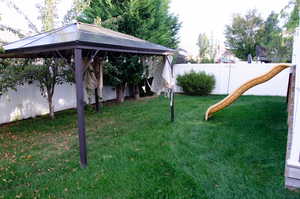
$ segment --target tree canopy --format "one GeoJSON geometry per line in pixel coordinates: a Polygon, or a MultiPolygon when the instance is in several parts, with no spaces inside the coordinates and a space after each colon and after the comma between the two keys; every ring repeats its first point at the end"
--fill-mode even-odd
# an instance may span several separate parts
{"type": "Polygon", "coordinates": [[[207,56],[209,48],[209,40],[206,34],[204,33],[200,33],[198,37],[197,45],[199,49],[199,56],[200,60],[203,60],[207,56]]]}
{"type": "Polygon", "coordinates": [[[284,27],[285,29],[286,27],[287,33],[292,34],[294,31],[297,26],[298,28],[299,22],[299,18],[300,4],[300,0],[290,0],[289,2],[281,12],[281,14],[282,18],[286,20],[286,24],[285,22],[284,27]]]}
{"type": "Polygon", "coordinates": [[[127,34],[131,35],[156,43],[172,48],[176,48],[178,43],[178,36],[177,36],[180,26],[180,24],[177,17],[170,14],[169,11],[169,0],[124,0],[120,1],[114,0],[91,0],[89,7],[86,8],[79,20],[86,23],[97,23],[105,27],[127,34]]]}
{"type": "Polygon", "coordinates": [[[263,24],[263,20],[256,10],[250,10],[243,16],[237,13],[233,18],[232,25],[226,25],[225,30],[225,36],[226,40],[225,44],[228,49],[237,57],[243,60],[247,60],[248,55],[251,54],[253,58],[256,53],[256,47],[259,43],[261,35],[261,31],[263,24]]]}
{"type": "MultiPolygon", "coordinates": [[[[96,24],[116,31],[134,36],[155,43],[172,48],[176,48],[178,43],[178,36],[177,36],[180,26],[180,24],[177,17],[169,13],[169,0],[91,0],[88,6],[78,18],[79,21],[86,23],[96,24]]],[[[135,87],[145,78],[143,75],[146,69],[146,66],[142,64],[138,56],[135,56],[127,54],[111,54],[104,68],[106,82],[117,87],[117,97],[119,101],[124,101],[124,90],[127,85],[132,84],[135,90],[139,90],[135,87]]]]}
{"type": "Polygon", "coordinates": [[[298,12],[299,14],[299,4],[300,0],[292,0],[280,14],[273,12],[270,13],[266,20],[263,20],[256,10],[250,10],[245,16],[238,14],[233,17],[232,24],[226,26],[225,33],[226,42],[225,43],[226,47],[237,57],[243,60],[247,59],[248,54],[251,54],[254,58],[256,55],[256,51],[257,47],[265,49],[266,59],[270,62],[291,62],[293,36],[293,32],[298,25],[299,19],[298,12]],[[282,25],[281,19],[286,18],[284,25],[282,25]],[[288,7],[292,11],[288,12],[288,7]]]}
{"type": "MultiPolygon", "coordinates": [[[[49,108],[50,117],[54,119],[54,106],[52,100],[56,86],[64,83],[72,81],[72,71],[63,61],[59,59],[54,59],[49,58],[45,59],[34,60],[22,59],[13,59],[9,61],[2,61],[0,64],[0,91],[5,92],[11,89],[17,90],[18,86],[20,85],[34,81],[38,82],[38,85],[40,89],[42,96],[46,98],[48,102],[49,108]]],[[[43,26],[40,31],[47,31],[53,29],[56,25],[58,20],[57,13],[57,6],[58,0],[43,0],[42,4],[37,6],[39,10],[40,14],[39,18],[41,21],[43,26]]],[[[9,0],[5,0],[6,3],[20,14],[26,17],[28,23],[28,27],[32,30],[36,32],[40,32],[38,28],[29,20],[25,13],[23,13],[19,7],[9,0]]],[[[3,27],[3,31],[4,30],[14,33],[21,38],[26,35],[22,35],[22,31],[16,29],[12,27],[7,26],[3,27]]]]}

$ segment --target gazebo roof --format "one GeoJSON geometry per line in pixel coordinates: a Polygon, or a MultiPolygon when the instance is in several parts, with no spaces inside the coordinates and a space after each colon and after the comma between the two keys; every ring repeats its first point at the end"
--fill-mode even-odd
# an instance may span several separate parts
{"type": "Polygon", "coordinates": [[[123,52],[143,54],[165,55],[172,54],[175,50],[140,39],[135,37],[90,24],[78,23],[79,22],[56,29],[16,41],[3,46],[6,53],[0,54],[0,58],[11,57],[31,57],[31,55],[36,55],[45,56],[49,52],[59,50],[67,50],[73,48],[92,49],[104,51],[123,52]]]}

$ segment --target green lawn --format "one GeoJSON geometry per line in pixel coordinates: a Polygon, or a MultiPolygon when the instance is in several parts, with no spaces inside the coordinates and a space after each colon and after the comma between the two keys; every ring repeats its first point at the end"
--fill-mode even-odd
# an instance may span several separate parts
{"type": "Polygon", "coordinates": [[[287,134],[285,98],[277,97],[242,97],[234,104],[225,110],[218,113],[208,122],[203,121],[204,113],[207,107],[221,99],[222,96],[199,97],[177,96],[176,101],[176,123],[170,124],[169,119],[168,100],[162,98],[146,99],[138,102],[130,101],[121,105],[105,106],[102,114],[95,113],[91,110],[87,110],[87,118],[88,154],[89,166],[85,169],[79,168],[78,142],[76,124],[76,110],[69,110],[57,114],[57,118],[53,122],[45,117],[23,121],[0,127],[0,198],[103,198],[110,199],[121,198],[140,199],[144,198],[163,199],[174,199],[178,198],[195,199],[232,199],[251,198],[255,199],[278,198],[300,198],[300,193],[290,192],[284,188],[284,172],[285,154],[287,134]]]}

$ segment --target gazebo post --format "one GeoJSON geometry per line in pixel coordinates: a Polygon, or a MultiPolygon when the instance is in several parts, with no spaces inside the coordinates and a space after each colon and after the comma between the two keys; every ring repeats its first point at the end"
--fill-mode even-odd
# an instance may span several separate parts
{"type": "Polygon", "coordinates": [[[98,88],[95,88],[95,102],[96,112],[99,112],[100,111],[99,100],[98,88]]]}
{"type": "MultiPolygon", "coordinates": [[[[174,92],[175,88],[171,88],[170,91],[170,108],[171,122],[174,122],[175,120],[175,107],[174,109],[175,103],[175,96],[174,92]]],[[[170,64],[171,70],[171,75],[173,79],[174,77],[174,73],[172,61],[170,60],[168,56],[165,56],[165,58],[168,62],[170,64]]]]}
{"type": "Polygon", "coordinates": [[[87,166],[87,156],[86,143],[85,128],[85,124],[84,103],[84,97],[83,76],[83,64],[82,53],[82,49],[76,48],[74,49],[75,65],[75,70],[76,90],[77,107],[78,123],[79,136],[80,154],[80,160],[82,168],[87,166]]]}

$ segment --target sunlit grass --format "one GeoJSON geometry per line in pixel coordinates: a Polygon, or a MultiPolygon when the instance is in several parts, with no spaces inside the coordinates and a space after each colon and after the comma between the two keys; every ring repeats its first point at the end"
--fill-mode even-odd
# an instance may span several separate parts
{"type": "Polygon", "coordinates": [[[0,198],[143,198],[185,198],[189,199],[196,198],[204,199],[209,198],[231,199],[236,198],[300,198],[300,194],[287,191],[284,187],[284,171],[285,151],[287,134],[285,98],[277,97],[243,97],[230,107],[218,113],[208,122],[203,121],[203,114],[208,106],[220,100],[223,96],[198,97],[176,96],[176,122],[172,124],[169,120],[168,100],[160,98],[126,102],[121,105],[105,106],[101,114],[95,113],[89,108],[87,112],[87,137],[89,166],[85,169],[81,169],[79,165],[78,139],[76,125],[76,110],[69,110],[58,113],[56,119],[52,121],[45,117],[27,120],[0,127],[0,198]]]}

